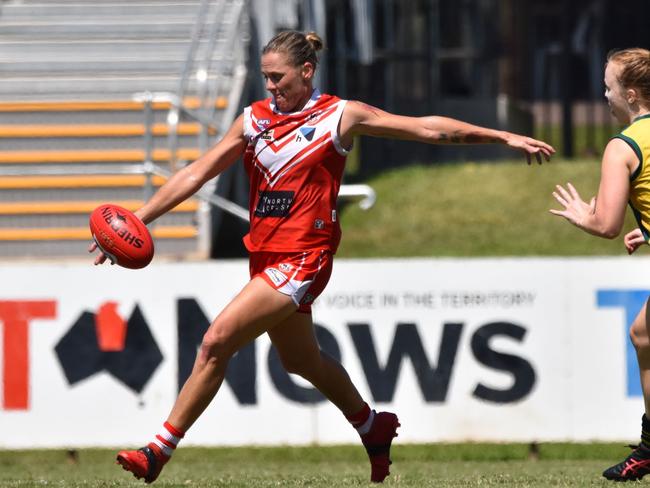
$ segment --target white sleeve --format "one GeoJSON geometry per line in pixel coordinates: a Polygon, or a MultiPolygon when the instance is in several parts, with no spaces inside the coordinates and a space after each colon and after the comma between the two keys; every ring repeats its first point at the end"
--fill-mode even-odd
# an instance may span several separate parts
{"type": "Polygon", "coordinates": [[[243,127],[244,135],[247,140],[251,140],[256,134],[253,127],[252,114],[252,107],[250,106],[245,107],[243,112],[244,118],[243,125],[244,123],[244,129],[243,127]]]}
{"type": "Polygon", "coordinates": [[[338,153],[344,156],[347,156],[352,148],[344,148],[341,144],[339,134],[339,130],[340,120],[343,114],[344,109],[347,103],[347,100],[342,100],[338,102],[338,105],[334,119],[335,121],[331,129],[331,136],[333,144],[338,153]]]}

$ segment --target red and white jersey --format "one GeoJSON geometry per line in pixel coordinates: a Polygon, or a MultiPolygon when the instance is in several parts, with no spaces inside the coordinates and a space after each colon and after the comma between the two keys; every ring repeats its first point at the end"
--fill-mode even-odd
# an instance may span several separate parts
{"type": "Polygon", "coordinates": [[[326,249],[335,252],[340,240],[341,232],[336,211],[336,201],[348,151],[340,145],[338,127],[346,102],[334,96],[321,94],[316,90],[301,112],[281,113],[276,109],[272,98],[256,102],[244,109],[244,134],[248,141],[244,157],[244,164],[250,180],[250,233],[243,239],[249,252],[263,251],[270,252],[300,251],[326,249]]]}

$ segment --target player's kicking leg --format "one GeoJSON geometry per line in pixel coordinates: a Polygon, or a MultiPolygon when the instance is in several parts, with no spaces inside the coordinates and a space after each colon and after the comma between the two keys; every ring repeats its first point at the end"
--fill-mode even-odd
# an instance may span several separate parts
{"type": "Polygon", "coordinates": [[[341,364],[326,353],[320,350],[314,331],[311,315],[307,313],[296,313],[268,333],[277,350],[283,365],[288,372],[300,375],[309,381],[346,415],[347,419],[357,431],[368,454],[371,465],[371,482],[382,482],[389,474],[391,444],[397,433],[397,429],[400,425],[396,414],[388,412],[375,412],[365,403],[341,364]]]}

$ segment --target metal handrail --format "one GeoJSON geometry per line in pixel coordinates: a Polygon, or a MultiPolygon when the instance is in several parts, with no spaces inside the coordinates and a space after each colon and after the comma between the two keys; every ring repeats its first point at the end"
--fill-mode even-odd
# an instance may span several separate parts
{"type": "Polygon", "coordinates": [[[362,197],[358,204],[362,210],[368,210],[376,203],[376,193],[373,188],[365,184],[351,184],[347,185],[343,184],[340,188],[338,196],[345,198],[351,198],[362,197]]]}
{"type": "MultiPolygon", "coordinates": [[[[208,37],[208,45],[197,71],[197,78],[199,81],[199,99],[207,117],[212,116],[212,111],[208,110],[208,106],[210,97],[210,91],[207,83],[208,75],[212,62],[212,55],[216,48],[218,28],[219,24],[214,22],[211,27],[208,37]]],[[[225,8],[225,0],[220,0],[215,9],[218,12],[223,12],[225,8]]],[[[201,131],[201,145],[206,144],[208,136],[207,131],[201,131]]],[[[214,99],[218,95],[216,89],[214,99]]],[[[236,21],[231,24],[237,25],[236,21]]],[[[239,14],[236,16],[239,18],[239,14]]]]}
{"type": "MultiPolygon", "coordinates": [[[[220,129],[212,121],[208,120],[200,114],[183,106],[182,102],[177,95],[165,92],[146,92],[134,94],[133,99],[144,104],[145,115],[151,112],[153,103],[162,102],[169,103],[178,113],[182,113],[207,127],[216,130],[220,129]]],[[[153,183],[150,176],[154,174],[161,176],[169,177],[177,170],[172,167],[172,171],[168,171],[153,162],[150,156],[152,152],[153,138],[146,135],[144,143],[149,145],[145,149],[145,161],[140,165],[142,173],[148,176],[145,186],[145,198],[153,194],[153,183]]],[[[202,200],[208,202],[237,217],[247,222],[249,218],[248,210],[222,197],[212,193],[209,189],[202,188],[195,195],[202,200]]],[[[151,134],[153,122],[153,117],[144,116],[146,121],[145,134],[151,134]]]]}
{"type": "Polygon", "coordinates": [[[196,54],[201,38],[201,34],[204,28],[204,21],[207,17],[207,13],[210,5],[210,0],[201,0],[197,15],[197,20],[194,25],[191,37],[191,43],[187,53],[179,81],[177,93],[180,98],[184,96],[191,70],[195,60],[196,54]]]}
{"type": "MultiPolygon", "coordinates": [[[[242,36],[247,36],[247,28],[241,29],[240,22],[246,22],[245,11],[245,0],[239,0],[234,3],[232,17],[237,19],[237,22],[228,22],[223,45],[233,47],[230,51],[234,51],[237,61],[234,62],[235,70],[245,68],[245,60],[237,58],[237,54],[242,55],[245,53],[237,53],[235,48],[237,40],[242,36]]],[[[222,77],[218,76],[215,82],[209,90],[206,89],[202,96],[214,99],[218,96],[222,77]]],[[[203,61],[203,69],[207,69],[211,64],[212,60],[210,56],[206,55],[203,61]]],[[[206,115],[211,116],[214,112],[214,106],[205,103],[206,115]]],[[[210,47],[214,50],[216,41],[216,32],[210,34],[214,35],[215,39],[211,39],[210,47]]],[[[250,39],[244,39],[247,41],[250,39]]]]}
{"type": "MultiPolygon", "coordinates": [[[[216,206],[249,223],[249,214],[248,210],[226,199],[203,188],[200,188],[194,195],[200,199],[216,206]]],[[[167,178],[172,177],[172,173],[153,163],[145,163],[143,166],[143,171],[151,174],[155,174],[167,178]]]]}

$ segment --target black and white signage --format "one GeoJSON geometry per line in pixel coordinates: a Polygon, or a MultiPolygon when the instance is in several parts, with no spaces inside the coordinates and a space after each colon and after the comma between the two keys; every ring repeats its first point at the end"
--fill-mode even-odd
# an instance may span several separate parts
{"type": "MultiPolygon", "coordinates": [[[[604,258],[600,259],[456,259],[336,260],[330,284],[314,305],[314,320],[321,347],[342,362],[365,399],[375,408],[396,411],[402,423],[400,442],[464,441],[625,440],[637,438],[643,402],[626,328],[650,293],[641,270],[647,259],[604,258]]],[[[246,261],[198,263],[157,263],[138,271],[83,263],[72,265],[5,265],[0,286],[1,361],[0,448],[102,445],[136,445],[147,441],[158,431],[190,371],[202,337],[211,320],[248,280],[246,261]]],[[[343,443],[358,439],[339,411],[305,380],[286,373],[266,336],[242,349],[232,360],[220,394],[187,435],[187,443],[211,445],[343,443]]]]}

